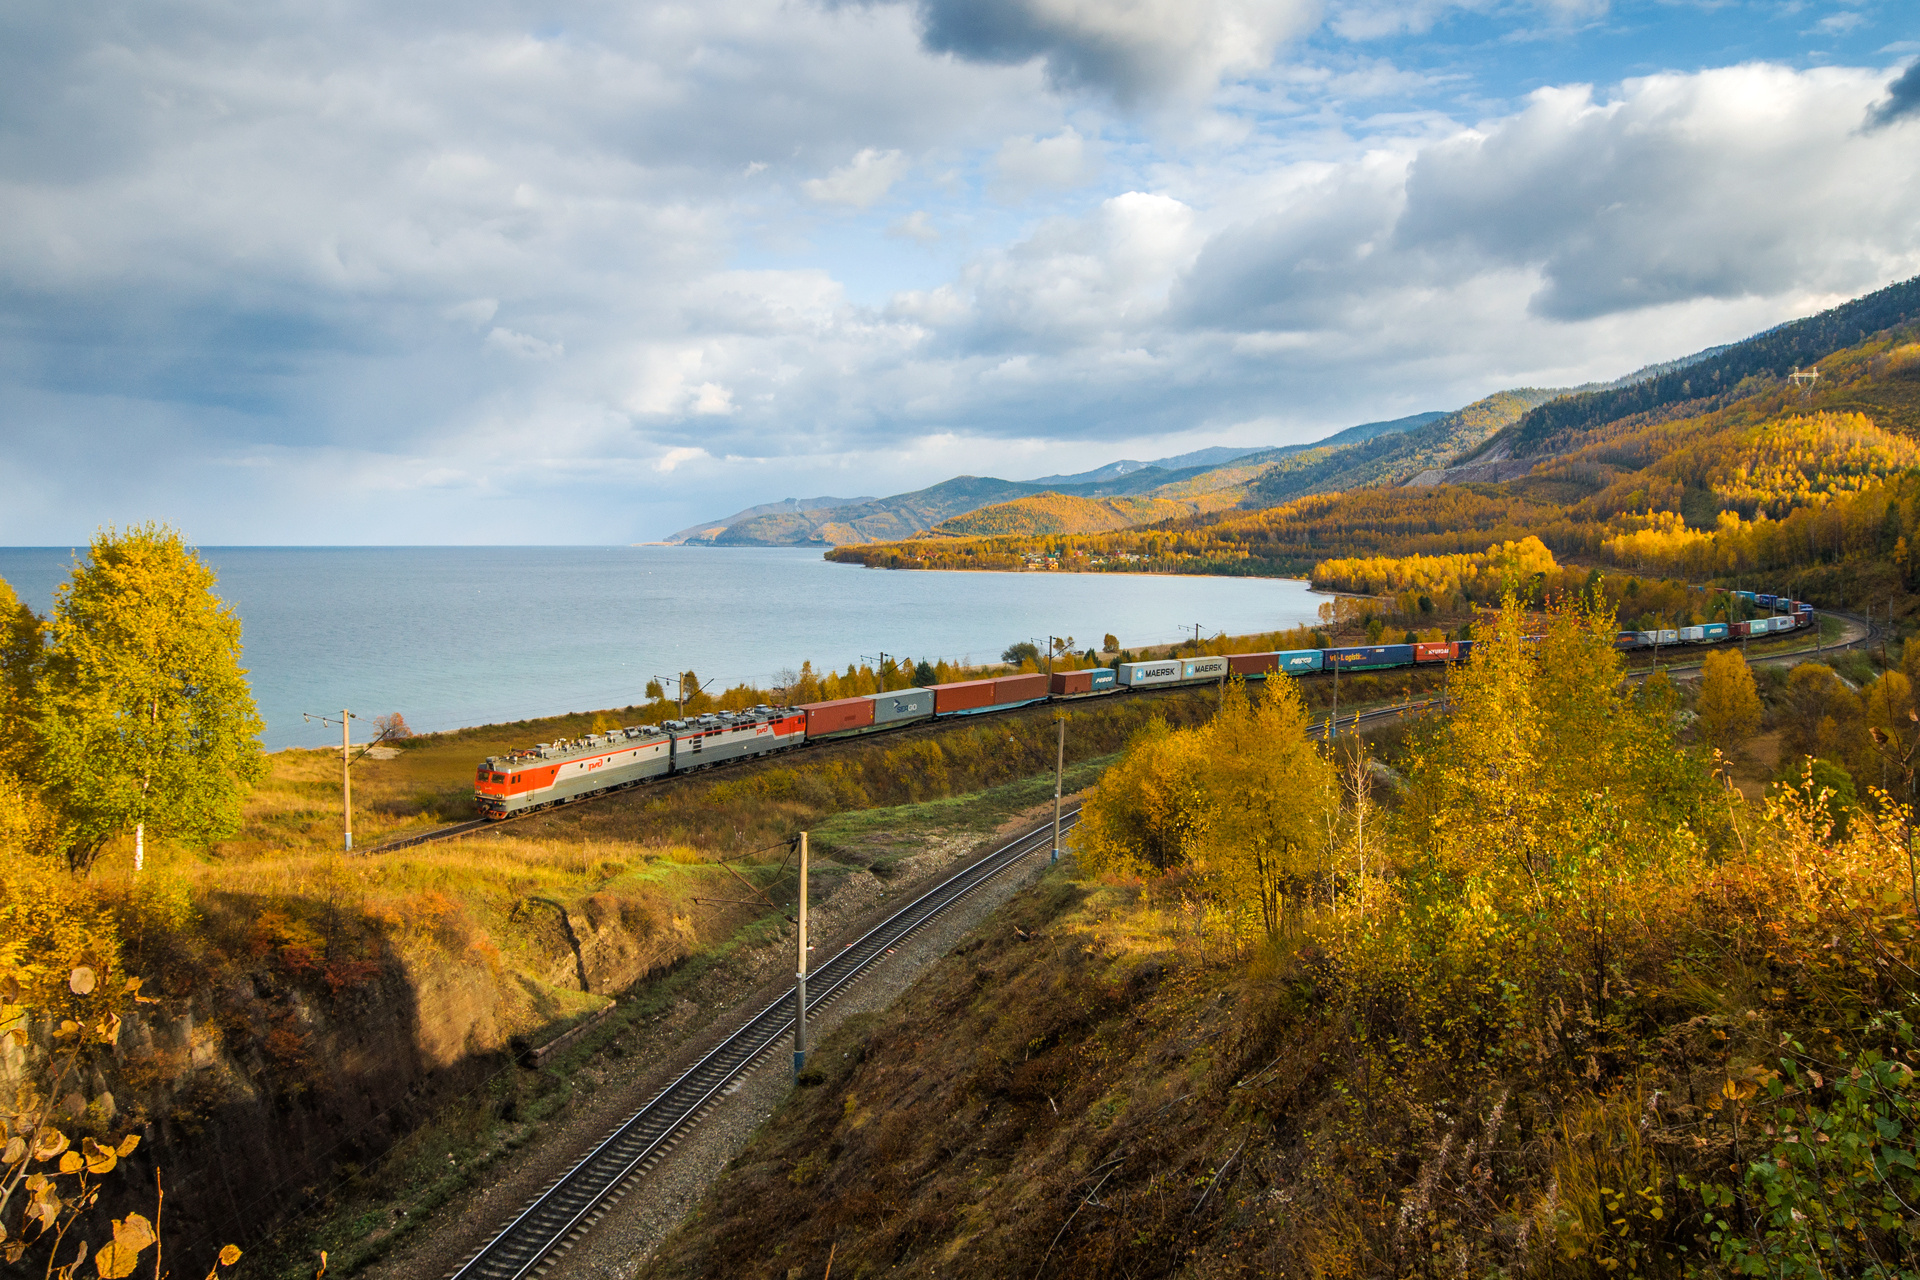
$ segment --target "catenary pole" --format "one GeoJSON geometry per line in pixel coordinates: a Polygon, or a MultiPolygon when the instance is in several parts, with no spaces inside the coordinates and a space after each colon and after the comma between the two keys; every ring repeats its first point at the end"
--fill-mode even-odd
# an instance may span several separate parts
{"type": "Polygon", "coordinates": [[[350,777],[351,756],[350,751],[350,712],[346,709],[342,709],[342,768],[343,790],[343,831],[345,851],[352,852],[351,798],[350,777]]]}
{"type": "Polygon", "coordinates": [[[1061,821],[1064,757],[1064,745],[1066,733],[1066,722],[1063,715],[1057,722],[1058,730],[1052,847],[1050,855],[1050,863],[1058,863],[1061,851],[1061,821]]]}
{"type": "Polygon", "coordinates": [[[809,852],[808,833],[803,831],[799,837],[799,888],[797,926],[797,951],[793,1064],[793,1074],[796,1080],[803,1070],[807,1051],[806,1032],[807,1005],[806,980],[808,957],[808,896],[809,852]]]}

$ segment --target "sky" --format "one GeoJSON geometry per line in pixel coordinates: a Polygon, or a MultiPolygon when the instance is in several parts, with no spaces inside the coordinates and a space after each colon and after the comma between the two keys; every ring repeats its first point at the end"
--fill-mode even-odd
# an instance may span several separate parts
{"type": "Polygon", "coordinates": [[[1356,423],[1456,407],[1508,386],[1572,386],[1732,340],[1920,272],[1920,11],[1908,0],[388,0],[102,0],[5,6],[0,23],[0,545],[71,545],[104,525],[163,519],[202,544],[628,544],[786,496],[893,494],[961,474],[1027,478],[1208,446],[1292,444],[1356,423]]]}

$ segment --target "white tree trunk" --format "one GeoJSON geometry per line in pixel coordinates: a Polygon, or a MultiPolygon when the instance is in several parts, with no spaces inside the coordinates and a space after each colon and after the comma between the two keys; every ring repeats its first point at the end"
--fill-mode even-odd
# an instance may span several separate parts
{"type": "Polygon", "coordinates": [[[142,871],[144,858],[144,822],[136,824],[136,846],[134,864],[134,868],[136,875],[142,871]]]}

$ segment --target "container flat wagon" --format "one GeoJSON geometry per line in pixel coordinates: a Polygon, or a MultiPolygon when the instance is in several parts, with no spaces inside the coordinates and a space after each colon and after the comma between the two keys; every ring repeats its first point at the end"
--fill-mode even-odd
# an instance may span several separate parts
{"type": "MultiPolygon", "coordinates": [[[[483,817],[499,819],[671,775],[791,749],[809,742],[861,735],[947,717],[981,714],[1052,700],[1072,700],[1134,690],[1213,684],[1232,676],[1247,679],[1375,670],[1470,661],[1473,640],[1420,642],[1151,660],[1073,672],[1000,676],[787,707],[764,706],[594,734],[572,742],[548,743],[484,760],[476,776],[476,805],[483,817]]],[[[1784,595],[1734,591],[1729,596],[1771,612],[1745,621],[1617,633],[1614,644],[1621,649],[1721,643],[1816,625],[1812,606],[1784,595]]]]}

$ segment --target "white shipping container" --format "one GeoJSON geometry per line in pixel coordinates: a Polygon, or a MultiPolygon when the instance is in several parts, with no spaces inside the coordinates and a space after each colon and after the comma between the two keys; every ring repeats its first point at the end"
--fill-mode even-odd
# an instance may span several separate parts
{"type": "Polygon", "coordinates": [[[1704,626],[1690,626],[1679,629],[1679,640],[1684,643],[1696,643],[1703,642],[1707,636],[1704,626]]]}
{"type": "Polygon", "coordinates": [[[1658,643],[1662,645],[1671,645],[1679,642],[1679,631],[1671,629],[1657,631],[1658,643]]]}
{"type": "Polygon", "coordinates": [[[1230,666],[1228,658],[1222,656],[1182,660],[1182,680],[1219,679],[1228,674],[1230,666]]]}
{"type": "Polygon", "coordinates": [[[1118,673],[1118,682],[1125,687],[1139,687],[1145,685],[1171,683],[1180,681],[1182,666],[1178,660],[1165,660],[1119,664],[1118,673]]]}

